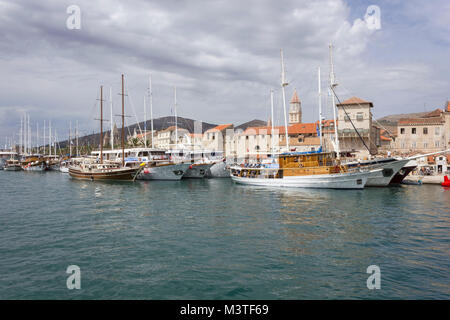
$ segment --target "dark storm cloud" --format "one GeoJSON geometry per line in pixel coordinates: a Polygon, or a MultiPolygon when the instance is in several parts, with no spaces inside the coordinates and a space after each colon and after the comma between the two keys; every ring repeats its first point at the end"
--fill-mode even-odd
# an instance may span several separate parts
{"type": "MultiPolygon", "coordinates": [[[[98,126],[93,120],[99,85],[114,86],[114,100],[119,90],[120,73],[126,73],[126,82],[133,100],[135,111],[142,121],[142,100],[150,72],[153,80],[155,116],[169,115],[173,99],[173,86],[177,85],[180,115],[217,123],[224,122],[240,123],[255,118],[267,119],[268,111],[268,94],[270,88],[277,89],[277,110],[280,110],[279,84],[280,78],[279,49],[284,48],[288,79],[292,83],[288,88],[288,97],[296,87],[303,103],[306,122],[316,119],[316,68],[321,65],[324,86],[328,69],[328,42],[333,41],[336,47],[336,68],[338,79],[355,94],[378,103],[380,112],[386,104],[407,102],[407,94],[386,93],[386,89],[395,88],[397,92],[415,91],[422,86],[429,90],[420,97],[442,94],[449,82],[435,79],[436,74],[427,62],[401,58],[386,64],[384,60],[396,54],[389,54],[386,45],[395,50],[398,36],[388,20],[379,31],[368,30],[363,20],[364,8],[352,13],[352,5],[337,0],[309,1],[108,1],[0,1],[0,66],[5,76],[0,81],[0,136],[19,129],[21,112],[30,112],[32,121],[54,120],[62,134],[66,135],[68,121],[78,119],[86,132],[90,132],[98,126]],[[81,30],[66,29],[66,8],[74,3],[81,8],[81,30]]],[[[387,3],[381,2],[382,12],[388,17],[394,14],[387,3]]],[[[435,22],[428,25],[429,30],[440,24],[435,22]]]]}

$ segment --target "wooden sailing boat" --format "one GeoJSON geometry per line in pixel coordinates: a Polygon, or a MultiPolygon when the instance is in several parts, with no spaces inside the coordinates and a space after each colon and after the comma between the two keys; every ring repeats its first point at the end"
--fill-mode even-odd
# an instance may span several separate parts
{"type": "Polygon", "coordinates": [[[78,165],[69,168],[69,175],[73,178],[83,180],[111,180],[134,181],[137,176],[142,169],[142,166],[131,168],[125,166],[124,147],[124,77],[122,73],[122,142],[121,140],[122,148],[122,163],[112,162],[104,163],[103,158],[103,133],[102,135],[103,127],[102,125],[103,121],[103,87],[100,88],[100,160],[95,162],[87,159],[78,165]]]}
{"type": "MultiPolygon", "coordinates": [[[[353,189],[362,189],[366,185],[369,172],[362,172],[358,170],[351,171],[347,166],[341,164],[339,157],[338,144],[337,145],[337,152],[322,152],[322,145],[318,151],[304,152],[289,152],[289,138],[287,130],[286,108],[284,105],[285,113],[286,135],[286,142],[287,152],[278,155],[276,164],[253,164],[241,166],[235,166],[231,167],[231,177],[234,182],[249,185],[266,186],[289,187],[314,188],[353,189]]],[[[282,77],[281,86],[283,90],[283,101],[284,99],[284,88],[287,84],[285,76],[283,57],[281,52],[281,67],[282,77]]],[[[321,102],[320,98],[321,94],[320,73],[320,68],[318,71],[319,95],[319,125],[321,122],[321,102]]],[[[333,85],[333,79],[330,84],[333,85]]]]}

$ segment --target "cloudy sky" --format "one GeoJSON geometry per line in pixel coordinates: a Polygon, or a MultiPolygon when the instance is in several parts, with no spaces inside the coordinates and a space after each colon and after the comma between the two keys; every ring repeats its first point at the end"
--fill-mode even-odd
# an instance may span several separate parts
{"type": "MultiPolygon", "coordinates": [[[[446,1],[399,0],[379,1],[310,0],[280,1],[245,0],[197,1],[42,0],[38,1],[0,0],[0,144],[4,145],[6,136],[18,140],[21,113],[28,112],[34,132],[38,121],[41,131],[45,120],[51,120],[61,138],[67,136],[69,123],[78,120],[82,134],[97,131],[99,85],[104,85],[107,95],[112,86],[115,115],[120,112],[120,75],[124,72],[128,96],[126,106],[129,123],[143,120],[143,100],[148,84],[148,75],[152,76],[154,117],[170,115],[173,109],[173,90],[177,87],[178,115],[214,123],[240,123],[257,118],[266,121],[270,114],[270,88],[275,90],[275,122],[283,122],[280,83],[280,48],[284,51],[288,83],[287,94],[289,100],[295,87],[302,102],[304,123],[317,120],[317,66],[322,68],[322,84],[325,91],[329,69],[328,44],[334,43],[335,74],[339,85],[338,95],[343,99],[355,95],[374,103],[374,117],[379,118],[389,114],[432,110],[443,105],[449,97],[450,51],[450,3],[446,1]],[[67,7],[77,4],[81,10],[81,29],[67,29],[67,7]],[[369,4],[380,7],[380,29],[374,28],[374,16],[364,19],[369,4]]],[[[331,107],[324,96],[327,118],[331,117],[331,107]]],[[[114,119],[120,126],[120,118],[114,119]]]]}

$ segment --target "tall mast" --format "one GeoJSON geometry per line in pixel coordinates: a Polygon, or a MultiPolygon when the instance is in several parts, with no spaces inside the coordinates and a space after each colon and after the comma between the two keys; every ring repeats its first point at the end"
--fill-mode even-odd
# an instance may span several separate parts
{"type": "Polygon", "coordinates": [[[320,67],[318,67],[318,98],[319,116],[319,127],[320,143],[321,148],[322,146],[322,105],[321,86],[321,76],[320,67]]]}
{"type": "Polygon", "coordinates": [[[332,99],[332,104],[334,121],[335,141],[335,146],[337,155],[337,159],[340,159],[340,151],[338,135],[337,127],[336,110],[336,105],[335,101],[334,88],[338,85],[335,82],[334,67],[333,63],[332,50],[333,46],[330,42],[329,48],[330,60],[330,87],[332,99]]]}
{"type": "Polygon", "coordinates": [[[44,120],[43,138],[43,154],[45,157],[46,149],[46,145],[45,147],[46,141],[45,137],[46,131],[46,120],[44,120]]]}
{"type": "Polygon", "coordinates": [[[30,116],[28,113],[27,119],[28,117],[27,124],[28,122],[27,127],[28,143],[28,154],[31,154],[31,131],[30,120],[30,116]]]}
{"type": "Polygon", "coordinates": [[[51,142],[52,144],[51,139],[52,135],[51,130],[51,120],[49,120],[49,157],[51,154],[51,142]]]}
{"type": "Polygon", "coordinates": [[[54,139],[53,137],[54,141],[54,155],[56,158],[57,152],[57,138],[56,129],[54,129],[54,139]]]}
{"type": "Polygon", "coordinates": [[[284,112],[285,131],[286,145],[287,151],[288,153],[290,149],[289,146],[289,141],[288,130],[287,121],[286,106],[285,87],[289,84],[286,82],[285,75],[283,53],[282,49],[280,49],[281,63],[281,83],[282,93],[284,112]]]}
{"type": "Polygon", "coordinates": [[[103,163],[103,86],[101,86],[100,89],[100,163],[103,163]]]}
{"type": "Polygon", "coordinates": [[[121,136],[122,156],[122,164],[123,168],[125,166],[124,153],[124,76],[123,74],[121,75],[122,81],[122,125],[121,136]]]}
{"type": "Polygon", "coordinates": [[[19,153],[23,154],[22,153],[24,152],[22,152],[23,138],[22,140],[23,134],[23,116],[21,116],[21,123],[20,136],[19,153]]]}
{"type": "Polygon", "coordinates": [[[174,88],[174,105],[175,121],[175,125],[176,145],[176,149],[178,149],[178,136],[177,119],[177,102],[176,89],[176,85],[174,88]]]}
{"type": "Polygon", "coordinates": [[[71,122],[70,120],[69,129],[69,156],[71,159],[72,155],[71,136],[71,122]]]}
{"type": "Polygon", "coordinates": [[[273,89],[270,90],[271,104],[271,141],[271,150],[273,156],[274,150],[274,109],[273,111],[274,105],[274,94],[273,89]]]}
{"type": "Polygon", "coordinates": [[[76,120],[76,155],[77,157],[79,153],[77,152],[79,152],[78,149],[78,135],[79,137],[78,128],[78,120],[76,120]]]}
{"type": "Polygon", "coordinates": [[[39,125],[37,121],[36,126],[36,153],[39,154],[39,125]]]}
{"type": "Polygon", "coordinates": [[[110,122],[111,120],[110,127],[110,140],[111,150],[115,149],[114,148],[114,134],[113,117],[113,110],[112,93],[112,87],[110,87],[110,122]]]}
{"type": "Polygon", "coordinates": [[[146,106],[146,98],[145,93],[143,98],[144,110],[144,147],[147,147],[147,123],[146,106]]]}
{"type": "Polygon", "coordinates": [[[151,126],[151,134],[152,140],[151,145],[153,149],[154,147],[154,134],[153,129],[154,131],[153,124],[153,114],[152,97],[152,91],[151,74],[149,77],[149,98],[150,108],[151,126]]]}

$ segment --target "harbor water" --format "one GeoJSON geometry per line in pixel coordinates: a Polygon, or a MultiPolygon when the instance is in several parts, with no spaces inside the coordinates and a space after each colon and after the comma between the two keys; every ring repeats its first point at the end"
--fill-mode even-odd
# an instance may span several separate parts
{"type": "Polygon", "coordinates": [[[0,299],[450,299],[450,190],[437,185],[407,186],[350,190],[274,189],[236,185],[229,179],[213,179],[170,181],[102,182],[77,181],[58,172],[0,172],[0,299]],[[66,283],[68,276],[66,270],[69,265],[78,265],[81,271],[81,289],[68,290],[66,283]],[[367,286],[367,267],[377,265],[381,272],[381,289],[369,290],[367,286]]]}

